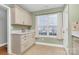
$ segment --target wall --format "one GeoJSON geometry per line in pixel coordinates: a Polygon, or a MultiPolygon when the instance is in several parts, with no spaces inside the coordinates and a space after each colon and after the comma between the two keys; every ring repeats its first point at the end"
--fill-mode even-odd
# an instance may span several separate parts
{"type": "Polygon", "coordinates": [[[71,24],[69,12],[70,10],[69,9],[69,5],[66,5],[64,10],[63,13],[63,25],[64,35],[64,39],[63,43],[66,51],[68,55],[69,54],[72,54],[72,39],[71,28],[70,24],[71,24]]]}
{"type": "Polygon", "coordinates": [[[29,26],[19,25],[12,25],[11,30],[14,31],[25,29],[28,30],[31,28],[29,26]]]}
{"type": "Polygon", "coordinates": [[[38,11],[31,13],[34,15],[39,15],[50,14],[54,13],[61,12],[63,11],[64,7],[62,8],[55,8],[43,10],[38,11]]]}
{"type": "Polygon", "coordinates": [[[73,39],[71,31],[79,31],[79,28],[77,28],[79,25],[79,24],[76,24],[76,22],[79,22],[79,4],[71,4],[66,6],[68,6],[68,16],[69,14],[68,19],[69,19],[68,22],[69,20],[68,27],[69,27],[68,30],[69,28],[68,35],[68,40],[67,40],[64,42],[66,43],[65,47],[67,48],[67,52],[70,54],[73,54],[73,45],[72,47],[73,43],[73,39]],[[76,28],[73,27],[76,26],[76,28]],[[67,44],[66,42],[67,41],[67,44]]]}
{"type": "MultiPolygon", "coordinates": [[[[38,11],[31,13],[33,14],[32,18],[33,18],[32,24],[32,28],[30,29],[35,29],[35,24],[36,26],[35,21],[35,16],[38,15],[50,14],[55,13],[62,12],[64,8],[54,8],[56,9],[51,9],[38,11]]],[[[54,44],[58,44],[62,45],[63,43],[63,39],[59,39],[49,38],[39,38],[35,41],[40,42],[49,43],[54,44]]]]}
{"type": "Polygon", "coordinates": [[[7,10],[6,10],[0,6],[0,44],[7,43],[7,10]]]}
{"type": "Polygon", "coordinates": [[[71,15],[69,15],[71,20],[72,30],[75,31],[73,30],[78,31],[79,31],[79,4],[70,4],[69,7],[69,11],[70,9],[69,14],[71,15]],[[76,23],[78,20],[78,26],[76,23]],[[74,30],[74,26],[76,26],[76,28],[74,30]]]}
{"type": "Polygon", "coordinates": [[[68,49],[68,37],[69,33],[68,35],[69,28],[69,26],[68,22],[69,18],[67,17],[69,17],[68,13],[69,11],[68,10],[68,6],[69,5],[65,6],[65,8],[63,12],[63,29],[64,33],[63,34],[64,38],[63,42],[65,49],[68,49]]]}

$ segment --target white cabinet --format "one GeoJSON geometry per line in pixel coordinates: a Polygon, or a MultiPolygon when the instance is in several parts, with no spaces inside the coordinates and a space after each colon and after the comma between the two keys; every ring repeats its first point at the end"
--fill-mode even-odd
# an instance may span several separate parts
{"type": "Polygon", "coordinates": [[[25,11],[23,13],[24,17],[23,15],[24,23],[24,25],[32,25],[32,16],[29,12],[25,11]]]}
{"type": "Polygon", "coordinates": [[[17,54],[21,54],[25,51],[35,43],[35,39],[34,32],[29,32],[25,34],[12,34],[11,44],[12,52],[12,53],[17,54]]]}
{"type": "Polygon", "coordinates": [[[73,35],[73,55],[79,55],[79,38],[78,37],[74,37],[73,35]]]}
{"type": "Polygon", "coordinates": [[[12,23],[12,24],[25,25],[31,26],[32,24],[32,18],[31,13],[16,5],[15,4],[13,8],[11,8],[11,17],[12,21],[11,19],[12,23]]]}

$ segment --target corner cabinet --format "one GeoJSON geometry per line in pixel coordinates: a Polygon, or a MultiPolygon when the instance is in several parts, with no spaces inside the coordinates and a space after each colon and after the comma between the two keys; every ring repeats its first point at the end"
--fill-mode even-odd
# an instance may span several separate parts
{"type": "Polygon", "coordinates": [[[12,18],[11,23],[13,24],[22,25],[26,25],[31,26],[32,24],[32,18],[31,13],[25,10],[17,5],[13,5],[15,6],[11,8],[11,20],[12,18]]]}

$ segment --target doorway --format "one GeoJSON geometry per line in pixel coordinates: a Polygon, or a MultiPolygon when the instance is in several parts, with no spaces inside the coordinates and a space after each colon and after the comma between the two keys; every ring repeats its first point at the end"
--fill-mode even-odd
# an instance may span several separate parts
{"type": "MultiPolygon", "coordinates": [[[[10,11],[9,7],[8,7],[5,5],[0,5],[0,28],[1,26],[0,31],[0,48],[1,48],[3,52],[5,52],[3,51],[6,50],[8,55],[10,48],[10,43],[9,45],[10,40],[9,42],[10,38],[10,20],[9,22],[10,18],[10,11]],[[6,48],[4,50],[3,50],[3,48],[6,48]]],[[[3,53],[2,53],[2,54],[3,54],[3,53]]]]}

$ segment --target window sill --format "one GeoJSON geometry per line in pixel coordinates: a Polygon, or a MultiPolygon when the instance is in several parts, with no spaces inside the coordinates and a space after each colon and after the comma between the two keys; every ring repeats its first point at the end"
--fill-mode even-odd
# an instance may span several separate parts
{"type": "Polygon", "coordinates": [[[37,38],[43,38],[41,37],[45,38],[43,37],[48,38],[57,38],[57,36],[34,36],[37,38]]]}
{"type": "Polygon", "coordinates": [[[62,37],[54,36],[34,36],[37,38],[52,38],[62,40],[64,39],[62,37]]]}

